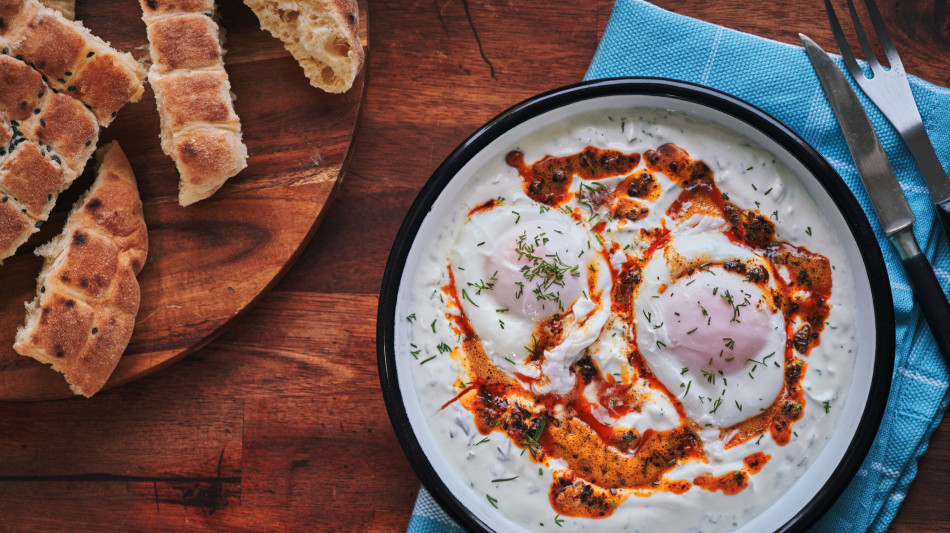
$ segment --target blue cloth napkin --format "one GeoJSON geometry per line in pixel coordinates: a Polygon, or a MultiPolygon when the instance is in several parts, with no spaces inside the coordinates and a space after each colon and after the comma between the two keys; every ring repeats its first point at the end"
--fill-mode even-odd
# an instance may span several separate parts
{"type": "MultiPolygon", "coordinates": [[[[784,122],[820,151],[849,185],[871,222],[887,263],[896,314],[896,360],[887,411],[871,451],[850,486],[813,531],[884,531],[893,519],[917,471],[917,461],[925,451],[931,435],[947,407],[948,372],[925,321],[916,306],[898,256],[883,233],[825,96],[803,49],[717,26],[666,11],[641,0],[617,0],[608,26],[585,79],[627,76],[650,76],[672,78],[702,84],[742,98],[784,122]]],[[[871,103],[858,91],[893,165],[906,196],[916,216],[915,233],[946,293],[950,283],[950,247],[937,225],[928,191],[910,154],[896,132],[871,103]]],[[[946,166],[950,159],[950,91],[910,76],[912,91],[938,155],[946,166]]],[[[422,488],[408,528],[410,533],[462,531],[422,488]]]]}

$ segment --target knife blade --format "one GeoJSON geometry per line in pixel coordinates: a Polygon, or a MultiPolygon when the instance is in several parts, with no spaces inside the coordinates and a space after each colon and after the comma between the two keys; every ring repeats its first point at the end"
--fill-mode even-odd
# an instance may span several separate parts
{"type": "Polygon", "coordinates": [[[885,233],[889,236],[913,225],[915,217],[901,189],[885,151],[876,134],[857,96],[836,64],[820,47],[805,35],[799,34],[825,93],[831,105],[847,143],[858,171],[880,220],[885,233]]]}
{"type": "Polygon", "coordinates": [[[859,174],[884,231],[900,255],[906,275],[945,361],[950,362],[950,306],[929,262],[921,251],[913,233],[914,215],[905,197],[885,151],[864,109],[854,91],[837,65],[828,54],[806,35],[798,34],[835,115],[859,174]]]}

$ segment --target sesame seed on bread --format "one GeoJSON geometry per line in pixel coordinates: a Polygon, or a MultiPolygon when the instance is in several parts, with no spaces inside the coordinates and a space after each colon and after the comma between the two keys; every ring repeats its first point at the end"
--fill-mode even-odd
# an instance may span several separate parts
{"type": "Polygon", "coordinates": [[[46,260],[37,280],[37,296],[27,304],[26,324],[18,330],[14,349],[20,354],[50,365],[63,374],[73,392],[88,397],[100,390],[108,380],[130,340],[140,300],[140,292],[136,276],[143,268],[148,248],[148,240],[141,202],[132,169],[118,144],[114,142],[96,152],[100,165],[96,180],[90,189],[74,206],[61,233],[35,252],[46,260]]]}

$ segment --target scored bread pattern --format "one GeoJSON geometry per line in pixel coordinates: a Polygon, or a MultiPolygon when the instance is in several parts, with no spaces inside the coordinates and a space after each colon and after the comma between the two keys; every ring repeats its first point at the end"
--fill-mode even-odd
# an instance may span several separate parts
{"type": "Polygon", "coordinates": [[[99,126],[93,114],[79,102],[61,93],[54,93],[43,81],[41,75],[26,64],[9,56],[0,55],[0,261],[13,254],[20,245],[46,221],[60,191],[65,190],[82,171],[86,161],[94,151],[99,133],[99,126]]]}
{"type": "Polygon", "coordinates": [[[90,396],[101,389],[113,371],[130,340],[140,300],[140,290],[136,277],[143,267],[148,252],[148,241],[142,206],[133,172],[118,143],[113,142],[97,152],[100,167],[96,179],[90,190],[76,203],[61,234],[35,252],[46,259],[37,281],[37,296],[27,307],[26,324],[18,330],[14,349],[20,354],[50,365],[63,374],[75,394],[90,396]]]}
{"type": "Polygon", "coordinates": [[[154,91],[160,116],[162,150],[173,159],[180,174],[179,202],[183,207],[209,197],[227,181],[246,167],[247,150],[242,141],[241,123],[234,110],[228,77],[224,67],[219,25],[216,21],[216,9],[213,0],[141,0],[143,19],[146,23],[152,63],[147,77],[154,91]]]}
{"type": "Polygon", "coordinates": [[[27,63],[41,73],[45,82],[52,88],[66,93],[80,101],[92,112],[102,126],[108,126],[124,103],[137,101],[143,93],[144,69],[130,54],[117,52],[105,42],[90,33],[81,23],[67,20],[58,12],[44,6],[36,0],[0,0],[0,43],[8,54],[27,63]]]}
{"type": "Polygon", "coordinates": [[[47,220],[59,193],[66,189],[80,174],[96,147],[101,126],[108,125],[125,102],[138,100],[143,92],[144,69],[127,54],[117,52],[77,23],[66,20],[62,15],[33,0],[0,0],[0,142],[0,262],[9,257],[47,220]]]}

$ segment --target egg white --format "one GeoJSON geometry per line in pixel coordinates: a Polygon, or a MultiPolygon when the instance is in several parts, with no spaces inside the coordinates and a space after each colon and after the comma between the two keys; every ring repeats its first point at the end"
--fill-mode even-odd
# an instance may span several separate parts
{"type": "Polygon", "coordinates": [[[471,326],[480,339],[485,352],[496,367],[514,377],[527,376],[534,392],[564,394],[572,388],[575,378],[568,369],[598,337],[610,314],[611,273],[600,243],[581,222],[560,211],[535,204],[524,204],[515,206],[500,206],[471,214],[451,250],[450,261],[461,306],[471,326]],[[541,282],[537,278],[529,279],[519,270],[525,264],[514,261],[512,251],[525,244],[539,244],[547,261],[555,262],[565,269],[564,287],[553,283],[540,292],[557,295],[555,300],[539,298],[535,293],[541,282]],[[541,361],[527,362],[539,320],[561,314],[564,327],[558,344],[544,351],[541,361]],[[592,288],[589,278],[596,271],[596,278],[592,288]]]}
{"type": "MultiPolygon", "coordinates": [[[[751,333],[762,340],[762,348],[735,363],[742,363],[728,372],[721,372],[721,357],[729,358],[736,345],[725,338],[715,337],[708,344],[708,354],[712,364],[703,363],[697,364],[678,349],[678,339],[670,337],[668,325],[661,325],[656,317],[672,315],[664,307],[680,285],[675,282],[685,268],[734,260],[766,267],[768,263],[751,250],[731,242],[718,228],[715,218],[696,216],[674,230],[668,243],[654,254],[642,273],[643,279],[635,298],[637,342],[640,352],[656,377],[682,404],[686,415],[703,427],[727,428],[757,414],[770,405],[781,391],[784,375],[784,351],[786,336],[783,316],[780,310],[768,307],[768,296],[748,281],[742,288],[751,296],[750,303],[768,311],[767,326],[751,333]]],[[[708,283],[710,292],[717,283],[738,283],[736,274],[714,266],[693,276],[695,280],[681,277],[681,282],[708,283]]],[[[688,311],[697,315],[705,312],[698,303],[688,311]]]]}

